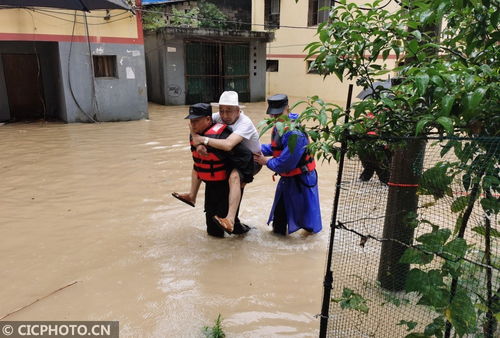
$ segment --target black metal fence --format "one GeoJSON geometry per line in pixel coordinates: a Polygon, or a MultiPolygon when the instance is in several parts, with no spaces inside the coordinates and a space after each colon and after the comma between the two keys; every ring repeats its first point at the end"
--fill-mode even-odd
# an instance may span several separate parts
{"type": "Polygon", "coordinates": [[[497,321],[500,311],[500,253],[499,248],[500,138],[476,139],[384,139],[373,137],[350,141],[344,148],[346,155],[340,163],[338,182],[331,227],[330,259],[327,264],[321,324],[321,336],[336,337],[404,337],[412,333],[417,337],[433,336],[438,337],[462,336],[479,337],[500,336],[497,321]],[[350,156],[354,151],[360,155],[350,156]]]}

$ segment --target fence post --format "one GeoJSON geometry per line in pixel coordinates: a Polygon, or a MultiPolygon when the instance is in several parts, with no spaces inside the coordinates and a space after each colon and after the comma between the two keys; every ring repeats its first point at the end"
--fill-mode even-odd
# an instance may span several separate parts
{"type": "MultiPolygon", "coordinates": [[[[341,155],[339,163],[334,200],[333,204],[331,221],[330,225],[331,231],[330,235],[329,248],[326,265],[326,269],[324,281],[324,293],[322,302],[322,306],[320,324],[320,338],[325,338],[327,333],[328,318],[329,312],[329,308],[331,301],[331,292],[333,281],[333,273],[331,268],[331,264],[333,253],[333,246],[337,213],[340,195],[345,154],[347,150],[347,140],[344,139],[341,146],[341,155]]],[[[345,123],[347,123],[349,118],[349,112],[351,104],[353,88],[353,84],[350,84],[348,94],[346,108],[345,123]]]]}
{"type": "MultiPolygon", "coordinates": [[[[402,147],[398,147],[394,152],[392,157],[391,172],[383,233],[383,239],[394,239],[409,244],[413,241],[414,229],[408,224],[410,220],[408,216],[416,213],[418,205],[418,197],[417,193],[418,184],[422,169],[426,142],[422,139],[412,139],[402,147]]],[[[378,279],[382,288],[393,291],[400,291],[404,289],[407,276],[410,266],[407,264],[398,263],[406,248],[406,247],[394,241],[389,240],[381,242],[382,244],[378,274],[378,279]]]]}

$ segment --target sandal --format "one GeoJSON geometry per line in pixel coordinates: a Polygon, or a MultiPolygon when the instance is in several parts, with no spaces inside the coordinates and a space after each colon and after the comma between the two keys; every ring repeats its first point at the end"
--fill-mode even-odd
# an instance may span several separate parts
{"type": "Polygon", "coordinates": [[[230,220],[226,218],[221,218],[217,216],[213,216],[213,218],[218,226],[227,233],[230,234],[232,234],[234,230],[234,226],[230,220]]]}
{"type": "Polygon", "coordinates": [[[172,196],[181,201],[191,206],[191,207],[195,207],[195,204],[189,200],[186,199],[179,194],[175,192],[174,193],[173,191],[172,196]]]}

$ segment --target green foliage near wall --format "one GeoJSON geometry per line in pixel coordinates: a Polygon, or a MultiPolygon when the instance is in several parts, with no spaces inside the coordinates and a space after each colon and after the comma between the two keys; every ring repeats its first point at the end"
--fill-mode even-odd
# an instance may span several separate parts
{"type": "Polygon", "coordinates": [[[201,0],[202,1],[198,1],[197,6],[190,9],[186,12],[172,7],[170,15],[165,12],[168,7],[166,5],[150,6],[143,14],[143,26],[145,30],[153,30],[168,26],[166,16],[170,16],[170,25],[175,27],[202,28],[223,29],[229,27],[228,20],[226,16],[217,6],[212,3],[201,0]]]}
{"type": "Polygon", "coordinates": [[[155,30],[159,28],[166,27],[167,23],[164,13],[164,5],[153,6],[147,7],[147,11],[142,13],[143,29],[146,30],[155,30]]]}

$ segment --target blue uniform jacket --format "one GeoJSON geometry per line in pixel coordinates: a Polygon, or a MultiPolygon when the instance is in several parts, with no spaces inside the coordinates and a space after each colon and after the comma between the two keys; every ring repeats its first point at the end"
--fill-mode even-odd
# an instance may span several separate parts
{"type": "MultiPolygon", "coordinates": [[[[288,223],[288,233],[292,233],[302,228],[315,233],[321,231],[322,225],[318,189],[318,177],[316,171],[314,171],[290,177],[281,177],[278,183],[272,208],[267,224],[273,220],[274,210],[280,198],[284,200],[288,223]]],[[[274,172],[281,173],[289,171],[297,167],[299,161],[305,150],[305,148],[309,142],[306,135],[298,131],[284,133],[281,138],[284,148],[279,157],[272,157],[267,163],[267,167],[274,172]],[[288,138],[293,133],[297,135],[296,144],[293,153],[288,147],[288,138]]],[[[272,156],[271,144],[261,144],[262,153],[266,156],[272,156]]]]}

